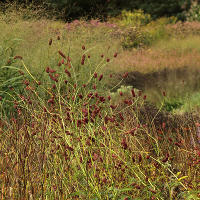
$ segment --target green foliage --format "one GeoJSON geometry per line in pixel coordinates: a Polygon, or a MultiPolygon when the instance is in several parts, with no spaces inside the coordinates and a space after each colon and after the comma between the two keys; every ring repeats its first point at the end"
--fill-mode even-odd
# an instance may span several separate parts
{"type": "Polygon", "coordinates": [[[171,99],[169,100],[165,100],[164,103],[163,107],[166,111],[171,112],[177,109],[181,108],[181,107],[183,104],[184,103],[179,100],[175,99],[171,99]]]}
{"type": "MultiPolygon", "coordinates": [[[[149,46],[156,41],[168,37],[169,35],[166,30],[166,25],[169,24],[175,24],[178,18],[174,17],[165,17],[152,21],[151,22],[147,20],[146,23],[149,22],[146,26],[140,26],[145,24],[142,23],[142,18],[143,20],[145,15],[141,15],[140,14],[141,18],[139,18],[139,17],[135,19],[135,26],[127,28],[124,32],[123,35],[122,40],[122,44],[123,48],[127,49],[144,47],[149,46]]],[[[122,24],[124,24],[129,25],[129,26],[134,24],[134,22],[130,23],[128,23],[132,20],[127,20],[127,24],[126,21],[122,20],[122,24]]],[[[147,18],[150,20],[150,18],[148,17],[147,18]]],[[[150,16],[148,15],[147,15],[146,16],[150,16]]]]}
{"type": "MultiPolygon", "coordinates": [[[[98,17],[104,19],[110,16],[116,16],[120,14],[122,10],[128,10],[132,11],[136,9],[137,10],[144,10],[144,12],[150,14],[154,20],[155,19],[164,16],[176,16],[180,19],[185,19],[183,12],[188,10],[190,8],[191,0],[165,0],[167,1],[159,0],[136,0],[132,1],[128,0],[120,1],[122,0],[114,0],[110,1],[104,0],[75,0],[77,1],[71,0],[44,0],[46,1],[38,0],[34,0],[30,1],[24,0],[14,0],[18,5],[22,5],[24,8],[28,5],[33,4],[37,6],[45,8],[45,12],[48,12],[48,16],[60,18],[66,20],[75,19],[83,17],[87,17],[91,18],[94,17],[98,17]],[[51,15],[52,10],[56,10],[57,11],[52,13],[55,15],[51,15]]],[[[8,9],[4,6],[2,6],[3,10],[8,9]]],[[[8,1],[3,0],[4,3],[8,1]]]]}
{"type": "Polygon", "coordinates": [[[5,41],[0,47],[0,96],[1,100],[0,102],[1,116],[8,116],[11,110],[13,110],[12,104],[14,100],[15,102],[18,98],[18,94],[22,92],[21,91],[23,88],[22,83],[23,77],[19,72],[20,69],[15,67],[16,66],[10,66],[15,63],[14,56],[16,45],[20,40],[19,39],[15,39],[10,41],[5,41]]]}
{"type": "Polygon", "coordinates": [[[200,21],[200,6],[198,2],[196,1],[194,1],[191,6],[191,7],[188,12],[186,12],[185,16],[186,14],[186,20],[189,21],[200,21]]]}
{"type": "Polygon", "coordinates": [[[139,26],[148,24],[151,20],[151,16],[148,14],[146,14],[142,11],[144,10],[134,10],[133,12],[124,10],[121,13],[121,15],[117,17],[120,19],[119,23],[120,25],[131,26],[139,26]]]}
{"type": "Polygon", "coordinates": [[[148,46],[152,43],[152,38],[153,40],[151,33],[150,35],[148,31],[144,31],[139,27],[130,27],[132,28],[128,28],[124,33],[122,37],[122,46],[124,49],[139,48],[143,47],[148,46]]]}

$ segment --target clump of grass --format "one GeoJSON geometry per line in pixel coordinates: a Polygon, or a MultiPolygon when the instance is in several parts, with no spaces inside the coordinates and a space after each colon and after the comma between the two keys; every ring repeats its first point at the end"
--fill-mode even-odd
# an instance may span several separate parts
{"type": "MultiPolygon", "coordinates": [[[[100,54],[100,62],[91,62],[92,53],[84,43],[79,48],[79,63],[72,58],[69,50],[64,52],[62,48],[53,49],[55,53],[42,73],[35,76],[24,60],[17,56],[19,62],[15,64],[24,68],[23,91],[17,94],[20,100],[12,103],[17,115],[11,117],[9,121],[1,121],[0,127],[1,132],[0,137],[1,157],[0,168],[2,172],[1,191],[2,199],[83,199],[132,199],[136,198],[145,199],[162,199],[169,198],[174,199],[180,196],[198,198],[199,192],[199,152],[194,127],[187,128],[182,122],[178,130],[168,128],[167,122],[163,122],[159,127],[154,127],[154,118],[150,118],[146,112],[146,123],[142,123],[139,119],[139,115],[148,96],[139,91],[132,89],[125,95],[122,90],[118,90],[118,101],[114,101],[104,83],[104,79],[113,78],[102,73],[101,69],[118,56],[112,51],[112,57],[106,57],[100,54]],[[193,144],[190,143],[190,135],[193,139],[193,144]]],[[[47,51],[53,47],[55,37],[48,39],[47,51]]],[[[122,79],[127,78],[127,73],[122,75],[122,79]]]]}

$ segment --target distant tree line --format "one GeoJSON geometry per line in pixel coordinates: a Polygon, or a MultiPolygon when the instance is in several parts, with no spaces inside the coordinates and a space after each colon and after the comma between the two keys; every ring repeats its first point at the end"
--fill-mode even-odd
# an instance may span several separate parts
{"type": "MultiPolygon", "coordinates": [[[[37,5],[43,6],[46,10],[54,10],[58,13],[57,17],[65,20],[76,19],[81,17],[85,17],[92,18],[97,17],[105,19],[109,16],[115,16],[119,14],[123,9],[131,10],[138,9],[142,9],[145,13],[149,13],[154,19],[159,17],[166,16],[176,16],[180,19],[184,20],[184,16],[181,14],[189,9],[193,0],[12,0],[0,0],[2,4],[8,2],[17,2],[17,4],[23,6],[32,5],[36,6],[37,5]]],[[[199,3],[200,0],[195,0],[199,3]]]]}

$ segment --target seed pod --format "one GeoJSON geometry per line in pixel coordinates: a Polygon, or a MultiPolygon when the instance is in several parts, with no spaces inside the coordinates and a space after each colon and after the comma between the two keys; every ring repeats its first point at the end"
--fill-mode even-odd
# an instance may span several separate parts
{"type": "Polygon", "coordinates": [[[99,81],[101,81],[103,77],[103,75],[102,73],[99,77],[99,81]]]}
{"type": "Polygon", "coordinates": [[[52,44],[52,38],[50,38],[49,42],[49,46],[53,45],[52,44]]]}
{"type": "Polygon", "coordinates": [[[58,52],[60,55],[61,56],[66,59],[66,56],[59,50],[58,52]]]}

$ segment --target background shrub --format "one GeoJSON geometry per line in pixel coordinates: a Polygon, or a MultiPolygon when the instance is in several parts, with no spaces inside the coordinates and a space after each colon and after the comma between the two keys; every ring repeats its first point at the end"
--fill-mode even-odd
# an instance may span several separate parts
{"type": "MultiPolygon", "coordinates": [[[[79,0],[44,0],[46,1],[38,0],[34,0],[30,2],[25,0],[17,0],[9,2],[15,2],[19,5],[25,7],[28,5],[38,5],[43,7],[47,11],[49,11],[49,16],[54,17],[61,18],[65,20],[76,19],[82,17],[88,17],[90,18],[97,17],[105,19],[109,16],[116,16],[120,14],[122,10],[126,9],[132,11],[135,9],[142,9],[146,13],[150,14],[154,20],[155,19],[164,16],[168,17],[171,16],[176,16],[180,19],[184,20],[186,18],[184,13],[188,11],[192,3],[192,0],[168,0],[164,1],[160,0],[145,0],[147,1],[139,0],[132,1],[126,0],[123,1],[119,0],[114,0],[110,1],[104,0],[83,0],[85,1],[79,0]],[[56,12],[52,12],[52,10],[56,10],[56,12]]],[[[10,1],[3,0],[2,3],[8,2],[10,1]]],[[[7,9],[3,5],[1,9],[7,9]]]]}

